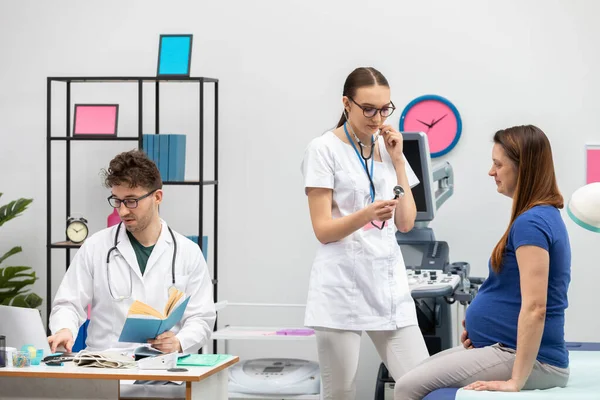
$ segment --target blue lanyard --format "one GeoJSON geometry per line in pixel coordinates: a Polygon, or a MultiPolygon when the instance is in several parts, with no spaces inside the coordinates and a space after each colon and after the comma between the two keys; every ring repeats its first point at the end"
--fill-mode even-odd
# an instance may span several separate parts
{"type": "MultiPolygon", "coordinates": [[[[356,146],[352,140],[349,134],[347,127],[347,123],[344,123],[344,130],[349,142],[352,146],[361,164],[365,170],[370,181],[370,191],[371,201],[374,202],[375,192],[374,194],[374,189],[372,181],[373,177],[374,164],[373,147],[371,151],[371,169],[370,174],[368,168],[367,161],[359,152],[356,146]]],[[[372,141],[371,140],[372,147],[374,144],[374,139],[375,138],[371,137],[372,141]]]]}

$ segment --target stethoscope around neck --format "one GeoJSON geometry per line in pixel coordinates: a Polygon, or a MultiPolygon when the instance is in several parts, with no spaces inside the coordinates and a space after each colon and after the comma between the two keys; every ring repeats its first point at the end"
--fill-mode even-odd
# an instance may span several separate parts
{"type": "MultiPolygon", "coordinates": [[[[110,262],[110,257],[112,252],[118,249],[118,241],[119,233],[123,222],[120,222],[117,228],[114,239],[114,245],[109,250],[107,254],[106,260],[107,280],[107,284],[111,297],[116,301],[122,301],[128,299],[132,297],[132,288],[133,284],[132,279],[132,270],[133,269],[129,268],[129,294],[126,296],[119,296],[115,297],[111,287],[110,262]]],[[[168,229],[173,240],[174,246],[172,261],[171,271],[172,275],[172,287],[176,286],[175,285],[175,266],[177,250],[177,243],[173,232],[169,226],[168,229]]]]}
{"type": "Polygon", "coordinates": [[[358,156],[359,155],[362,159],[362,163],[364,168],[370,184],[370,190],[371,200],[374,201],[376,193],[374,183],[372,177],[374,166],[375,137],[376,136],[371,136],[371,149],[369,155],[365,157],[363,149],[365,146],[360,140],[355,133],[351,125],[350,127],[354,137],[358,143],[360,150],[360,155],[356,145],[351,138],[347,127],[349,124],[348,122],[344,122],[344,130],[347,138],[349,142],[352,146],[358,156]],[[369,172],[368,162],[369,158],[371,161],[371,167],[369,172]]]}

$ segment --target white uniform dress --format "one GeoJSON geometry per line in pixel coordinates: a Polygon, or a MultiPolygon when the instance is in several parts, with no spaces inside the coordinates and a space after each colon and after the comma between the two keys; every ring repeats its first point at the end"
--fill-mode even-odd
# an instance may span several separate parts
{"type": "MultiPolygon", "coordinates": [[[[417,324],[415,305],[409,290],[404,261],[395,237],[396,227],[392,218],[381,231],[369,224],[339,241],[320,245],[311,270],[305,318],[305,326],[349,330],[391,330],[417,324]]],[[[333,189],[332,218],[340,218],[360,210],[370,203],[370,185],[364,166],[351,145],[344,142],[329,130],[323,135],[312,140],[305,151],[302,167],[305,188],[316,187],[333,189]]],[[[374,162],[373,178],[376,194],[375,200],[394,199],[393,189],[397,182],[395,169],[382,137],[377,140],[383,162],[374,162]]],[[[405,162],[409,185],[413,187],[420,183],[409,164],[405,162]]],[[[371,172],[371,160],[367,163],[371,172]]]]}

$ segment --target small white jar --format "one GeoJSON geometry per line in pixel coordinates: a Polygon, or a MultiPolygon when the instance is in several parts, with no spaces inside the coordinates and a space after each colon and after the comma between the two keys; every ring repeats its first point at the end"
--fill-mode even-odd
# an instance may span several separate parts
{"type": "Polygon", "coordinates": [[[7,347],[5,348],[6,354],[6,367],[13,367],[13,363],[12,358],[13,353],[17,351],[17,349],[13,347],[7,347]]]}

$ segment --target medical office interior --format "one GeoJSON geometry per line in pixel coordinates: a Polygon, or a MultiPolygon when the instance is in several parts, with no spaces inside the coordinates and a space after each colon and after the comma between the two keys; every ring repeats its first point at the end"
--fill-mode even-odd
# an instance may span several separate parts
{"type": "MultiPolygon", "coordinates": [[[[355,67],[374,66],[388,78],[395,110],[387,121],[400,131],[401,119],[419,99],[436,100],[450,109],[460,129],[447,142],[406,134],[404,151],[412,167],[422,176],[421,219],[411,234],[398,238],[411,277],[431,268],[450,283],[434,294],[414,292],[421,327],[436,351],[458,345],[465,308],[488,273],[488,256],[510,220],[511,199],[498,194],[490,175],[492,138],[497,129],[530,123],[542,129],[551,142],[558,183],[566,204],[577,190],[600,178],[599,74],[600,3],[592,0],[423,1],[212,1],[19,1],[1,0],[0,5],[0,206],[21,198],[34,200],[21,215],[0,227],[0,255],[17,245],[23,251],[3,261],[0,266],[30,266],[38,279],[27,289],[43,300],[37,307],[46,328],[49,306],[78,247],[63,246],[68,217],[86,219],[90,235],[105,228],[111,212],[100,172],[116,154],[139,147],[148,150],[147,134],[185,135],[182,175],[166,180],[160,214],[178,233],[204,239],[203,249],[214,284],[218,315],[214,334],[202,353],[239,355],[239,363],[263,359],[291,360],[297,368],[318,367],[316,341],[305,330],[276,335],[284,329],[302,329],[310,273],[318,243],[313,231],[300,166],[308,142],[336,125],[342,110],[341,96],[345,78],[355,67]],[[73,136],[74,104],[119,105],[115,140],[50,140],[47,136],[73,136]],[[157,79],[161,35],[192,34],[189,76],[206,80],[157,79]]],[[[571,240],[572,266],[564,339],[571,342],[600,342],[600,322],[593,314],[597,307],[599,234],[577,224],[564,208],[561,212],[571,240]]],[[[391,399],[391,384],[382,377],[381,361],[370,339],[363,334],[357,376],[357,399],[391,399]]],[[[277,388],[261,377],[236,382],[236,398],[318,399],[318,368],[293,386],[309,393],[276,394],[277,388]]],[[[269,364],[247,364],[248,370],[269,364]]],[[[0,336],[7,326],[0,319],[0,336]]]]}

